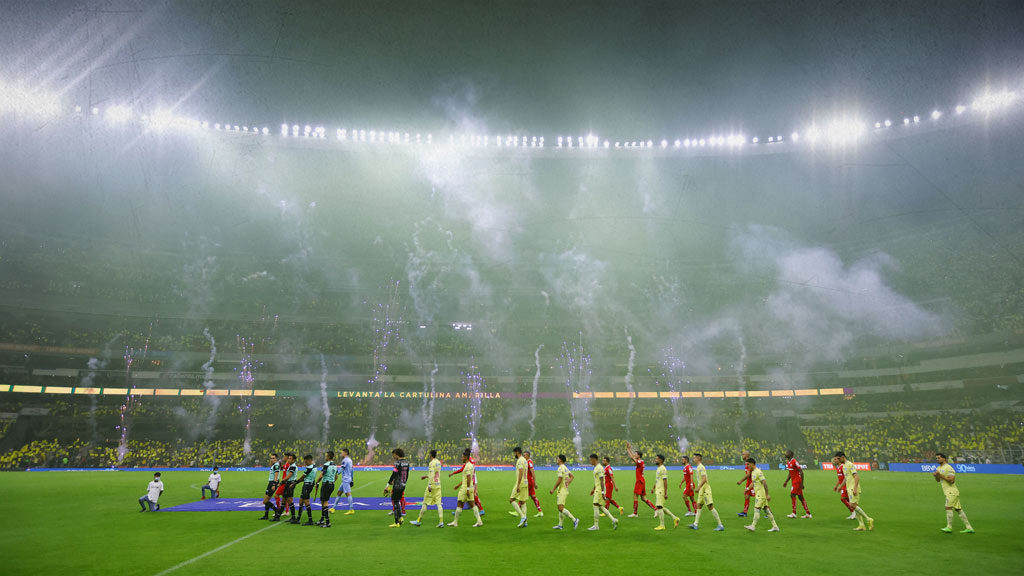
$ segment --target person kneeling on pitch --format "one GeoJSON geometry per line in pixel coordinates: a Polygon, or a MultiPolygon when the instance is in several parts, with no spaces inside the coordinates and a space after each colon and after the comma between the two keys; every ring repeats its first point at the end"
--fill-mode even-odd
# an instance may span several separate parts
{"type": "Polygon", "coordinates": [[[762,470],[756,467],[756,462],[754,458],[750,457],[746,459],[746,469],[750,475],[751,481],[751,486],[755,497],[753,519],[751,524],[743,527],[752,532],[756,530],[756,526],[762,513],[771,521],[772,527],[768,532],[779,532],[780,530],[772,513],[768,504],[770,497],[767,493],[767,486],[765,477],[762,470]]]}
{"type": "Polygon", "coordinates": [[[153,480],[147,485],[147,493],[138,499],[141,507],[140,512],[145,512],[147,504],[150,512],[154,512],[159,510],[158,500],[164,490],[164,486],[161,479],[161,475],[158,471],[154,476],[153,480]]]}
{"type": "Polygon", "coordinates": [[[206,500],[206,490],[209,490],[211,494],[211,499],[219,497],[219,486],[221,483],[221,476],[219,473],[219,467],[214,466],[211,474],[209,475],[207,484],[201,487],[201,499],[206,500]]]}

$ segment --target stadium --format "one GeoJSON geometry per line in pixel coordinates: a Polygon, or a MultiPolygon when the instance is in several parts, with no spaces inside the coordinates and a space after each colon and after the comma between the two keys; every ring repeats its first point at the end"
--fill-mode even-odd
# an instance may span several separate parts
{"type": "Polygon", "coordinates": [[[0,543],[7,569],[46,574],[256,574],[293,569],[399,574],[491,567],[515,572],[720,573],[859,571],[915,575],[940,570],[1017,574],[1024,559],[1019,533],[1024,488],[1024,7],[1013,1],[957,2],[375,2],[13,1],[0,2],[0,486],[10,505],[0,543]]]}

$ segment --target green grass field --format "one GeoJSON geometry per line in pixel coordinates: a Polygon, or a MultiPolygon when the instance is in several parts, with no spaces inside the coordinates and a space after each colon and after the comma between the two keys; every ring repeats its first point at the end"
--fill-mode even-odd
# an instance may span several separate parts
{"type": "MultiPolygon", "coordinates": [[[[332,530],[256,521],[260,512],[207,512],[139,513],[137,502],[152,475],[145,472],[16,472],[0,474],[0,490],[9,506],[0,527],[4,573],[156,575],[201,555],[208,554],[169,574],[263,574],[294,570],[351,574],[428,574],[451,570],[520,574],[593,572],[598,565],[602,573],[678,574],[690,569],[706,573],[746,574],[786,572],[808,574],[839,570],[846,573],[903,574],[944,573],[1021,574],[1024,558],[1021,529],[1024,510],[1024,476],[959,475],[964,507],[978,533],[945,535],[938,530],[944,525],[943,494],[929,474],[863,472],[863,508],[876,519],[875,532],[858,533],[831,487],[835,478],[832,472],[808,471],[805,491],[815,519],[789,520],[789,497],[781,487],[785,472],[771,471],[767,475],[782,533],[767,533],[768,523],[762,520],[757,534],[741,529],[746,520],[734,515],[742,507],[742,495],[735,483],[741,472],[711,471],[710,478],[727,531],[713,532],[713,519],[706,514],[698,533],[683,527],[655,533],[656,522],[645,507],[637,519],[624,518],[616,532],[606,522],[598,533],[583,530],[592,523],[588,473],[577,474],[568,508],[581,519],[579,532],[551,530],[557,519],[553,497],[547,495],[554,472],[537,472],[546,518],[532,518],[527,529],[517,529],[506,500],[513,481],[512,472],[480,472],[481,497],[487,511],[484,528],[471,529],[472,515],[464,515],[461,528],[436,529],[436,511],[428,511],[424,527],[386,528],[391,519],[382,511],[363,511],[348,517],[337,514],[332,530]],[[207,554],[244,536],[249,537],[207,554]]],[[[164,472],[166,491],[160,502],[166,507],[198,499],[207,472],[164,472]]],[[[226,473],[221,497],[254,497],[262,494],[266,472],[226,473]]],[[[387,473],[357,472],[356,496],[380,496],[387,473]]],[[[630,469],[623,468],[619,477],[630,484],[620,492],[622,505],[632,507],[630,469]]],[[[682,507],[677,486],[679,471],[670,476],[670,498],[677,515],[682,507]]],[[[419,498],[424,487],[416,475],[407,494],[419,498]]],[[[444,484],[445,494],[454,496],[454,479],[444,484]]]]}

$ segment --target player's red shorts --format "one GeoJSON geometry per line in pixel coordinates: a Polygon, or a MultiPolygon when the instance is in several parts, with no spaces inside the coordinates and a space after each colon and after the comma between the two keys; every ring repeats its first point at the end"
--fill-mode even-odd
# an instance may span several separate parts
{"type": "Polygon", "coordinates": [[[646,496],[646,487],[644,482],[637,482],[634,486],[634,494],[640,496],[646,496]]]}
{"type": "Polygon", "coordinates": [[[285,488],[285,483],[282,482],[276,490],[274,494],[276,497],[280,497],[283,495],[285,488]]]}
{"type": "Polygon", "coordinates": [[[803,488],[802,483],[796,482],[791,483],[791,495],[795,496],[799,496],[803,495],[803,488]]]}
{"type": "Polygon", "coordinates": [[[751,498],[755,496],[755,494],[752,488],[748,487],[746,488],[745,488],[743,493],[746,498],[751,498]]]}
{"type": "Polygon", "coordinates": [[[529,496],[533,497],[534,496],[536,495],[536,484],[534,483],[528,483],[528,490],[529,496]]]}
{"type": "Polygon", "coordinates": [[[689,485],[686,485],[683,492],[684,496],[691,498],[695,497],[694,496],[694,486],[691,484],[687,484],[689,485]]]}
{"type": "Polygon", "coordinates": [[[610,486],[606,486],[604,494],[604,498],[607,500],[611,500],[614,499],[613,494],[613,490],[610,486]]]}

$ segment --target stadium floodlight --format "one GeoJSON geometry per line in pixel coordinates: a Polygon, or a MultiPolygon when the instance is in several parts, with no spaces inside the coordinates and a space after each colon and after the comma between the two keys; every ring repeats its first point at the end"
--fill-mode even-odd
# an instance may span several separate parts
{"type": "Polygon", "coordinates": [[[963,105],[957,105],[955,108],[955,112],[958,116],[959,115],[963,114],[967,109],[967,107],[963,105]]]}
{"type": "Polygon", "coordinates": [[[661,142],[661,146],[662,148],[666,148],[668,145],[668,141],[663,139],[661,142]]]}
{"type": "Polygon", "coordinates": [[[886,119],[883,124],[887,128],[891,127],[892,123],[890,119],[886,119]]]}
{"type": "Polygon", "coordinates": [[[903,123],[905,126],[910,124],[911,120],[910,119],[905,117],[903,120],[903,123]]]}
{"type": "Polygon", "coordinates": [[[265,127],[267,126],[263,127],[261,132],[262,132],[263,135],[269,135],[269,127],[265,127]]]}
{"type": "Polygon", "coordinates": [[[605,140],[603,144],[605,149],[608,149],[609,147],[609,141],[607,140],[605,140]]]}
{"type": "Polygon", "coordinates": [[[97,107],[93,107],[91,110],[91,114],[94,115],[94,116],[99,114],[99,108],[97,107]]]}
{"type": "Polygon", "coordinates": [[[931,117],[933,120],[937,120],[942,116],[942,112],[936,109],[931,112],[931,117]]]}
{"type": "Polygon", "coordinates": [[[687,139],[684,140],[684,146],[688,148],[691,146],[691,140],[687,138],[687,139]]]}
{"type": "Polygon", "coordinates": [[[795,142],[799,141],[800,136],[799,133],[794,131],[791,135],[791,140],[795,142]]]}
{"type": "Polygon", "coordinates": [[[751,141],[752,143],[757,144],[759,143],[759,138],[757,137],[753,137],[751,141]]]}
{"type": "Polygon", "coordinates": [[[918,115],[914,115],[916,116],[913,116],[913,122],[916,124],[920,122],[920,118],[918,115]]]}
{"type": "Polygon", "coordinates": [[[676,139],[673,144],[675,148],[679,148],[681,144],[680,140],[676,139]]]}
{"type": "Polygon", "coordinates": [[[832,142],[841,144],[856,141],[863,133],[865,129],[864,124],[855,119],[841,119],[835,121],[829,126],[828,133],[829,138],[832,142]]]}
{"type": "Polygon", "coordinates": [[[121,105],[114,105],[107,108],[105,112],[105,118],[109,121],[116,123],[120,123],[128,120],[132,118],[132,111],[129,107],[121,105]]]}
{"type": "Polygon", "coordinates": [[[1016,97],[1016,92],[1005,91],[993,93],[988,91],[976,98],[972,104],[971,108],[978,111],[988,113],[1002,107],[1009,105],[1016,97]]]}

